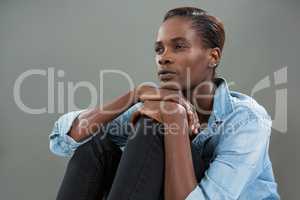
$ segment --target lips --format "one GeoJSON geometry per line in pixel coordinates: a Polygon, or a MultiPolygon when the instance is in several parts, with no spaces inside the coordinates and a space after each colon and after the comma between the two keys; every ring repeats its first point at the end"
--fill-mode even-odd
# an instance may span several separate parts
{"type": "Polygon", "coordinates": [[[173,71],[168,69],[162,69],[158,71],[158,75],[169,74],[173,74],[177,73],[173,71]]]}
{"type": "Polygon", "coordinates": [[[172,71],[173,70],[162,69],[158,71],[158,75],[160,79],[160,80],[165,81],[166,81],[170,80],[176,76],[176,72],[172,71]]]}

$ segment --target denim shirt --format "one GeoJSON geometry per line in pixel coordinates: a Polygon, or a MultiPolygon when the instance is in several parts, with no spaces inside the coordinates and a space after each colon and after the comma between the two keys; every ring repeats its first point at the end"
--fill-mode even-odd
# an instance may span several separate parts
{"type": "MultiPolygon", "coordinates": [[[[203,158],[207,158],[209,166],[204,176],[192,192],[186,198],[186,200],[199,200],[203,199],[216,200],[230,200],[234,199],[249,200],[258,200],[262,199],[275,200],[280,199],[273,173],[272,166],[269,155],[269,146],[271,131],[271,118],[262,106],[257,103],[253,98],[241,93],[229,90],[225,79],[217,77],[216,82],[218,86],[214,95],[213,109],[208,121],[207,127],[203,130],[194,138],[192,142],[203,158]]],[[[91,137],[82,142],[77,142],[67,135],[73,122],[83,110],[66,113],[56,121],[50,137],[50,150],[55,154],[62,156],[71,156],[78,146],[90,140],[91,137]]],[[[105,128],[115,144],[116,144],[123,150],[129,135],[128,123],[133,112],[143,105],[142,103],[137,103],[109,123],[105,128]]]]}

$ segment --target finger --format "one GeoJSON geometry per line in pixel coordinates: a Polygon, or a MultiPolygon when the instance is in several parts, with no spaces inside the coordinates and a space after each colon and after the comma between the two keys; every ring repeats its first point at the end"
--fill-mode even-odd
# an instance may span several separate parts
{"type": "Polygon", "coordinates": [[[194,128],[194,133],[197,133],[198,132],[199,124],[199,120],[198,116],[196,112],[192,113],[194,114],[193,117],[194,121],[194,125],[195,129],[194,128]]]}
{"type": "Polygon", "coordinates": [[[193,123],[194,119],[193,121],[194,116],[193,118],[193,113],[189,111],[187,111],[188,121],[188,125],[192,132],[194,128],[193,125],[194,127],[194,121],[193,123]]]}
{"type": "Polygon", "coordinates": [[[140,96],[140,100],[142,101],[151,100],[157,100],[168,101],[172,101],[176,103],[179,103],[179,97],[178,92],[170,90],[160,89],[154,88],[152,89],[148,89],[148,90],[143,92],[140,96]]]}
{"type": "Polygon", "coordinates": [[[171,101],[182,105],[182,102],[181,104],[180,99],[181,99],[178,93],[170,92],[162,92],[161,95],[162,100],[167,101],[171,101]]]}
{"type": "Polygon", "coordinates": [[[152,101],[156,100],[160,100],[161,99],[159,95],[155,94],[142,94],[140,97],[140,99],[141,101],[154,100],[152,101]]]}
{"type": "Polygon", "coordinates": [[[201,126],[199,120],[197,113],[196,116],[196,123],[195,127],[196,125],[195,133],[198,133],[201,126]]]}
{"type": "Polygon", "coordinates": [[[197,126],[198,120],[197,113],[193,112],[191,112],[192,114],[191,113],[192,117],[192,129],[193,133],[197,132],[197,126]]]}
{"type": "Polygon", "coordinates": [[[187,114],[189,127],[192,123],[192,121],[193,115],[192,117],[193,113],[187,110],[186,112],[187,114]]]}

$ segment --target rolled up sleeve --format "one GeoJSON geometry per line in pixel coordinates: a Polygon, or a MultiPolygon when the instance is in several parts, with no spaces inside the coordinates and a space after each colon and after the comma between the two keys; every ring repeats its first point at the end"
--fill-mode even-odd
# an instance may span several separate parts
{"type": "Polygon", "coordinates": [[[73,111],[65,114],[60,117],[55,123],[51,133],[49,136],[50,142],[49,147],[52,153],[56,154],[57,155],[66,157],[71,156],[77,147],[85,143],[91,139],[91,137],[88,138],[81,142],[77,142],[71,137],[68,134],[72,125],[74,121],[79,115],[82,112],[86,110],[80,110],[78,111],[73,111]]]}
{"type": "MultiPolygon", "coordinates": [[[[50,142],[50,148],[51,152],[57,155],[67,157],[71,156],[78,147],[92,139],[95,134],[81,142],[77,142],[71,137],[68,134],[72,125],[74,121],[82,112],[87,109],[82,110],[69,112],[61,116],[55,123],[51,133],[49,136],[50,142]]],[[[118,146],[122,149],[125,145],[130,131],[133,131],[129,123],[130,122],[130,118],[133,112],[134,112],[143,105],[140,101],[134,105],[107,124],[102,130],[110,135],[110,139],[118,146]]]]}

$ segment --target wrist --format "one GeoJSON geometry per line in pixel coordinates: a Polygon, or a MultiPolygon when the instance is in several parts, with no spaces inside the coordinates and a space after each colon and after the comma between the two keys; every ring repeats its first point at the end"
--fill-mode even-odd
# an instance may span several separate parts
{"type": "Polygon", "coordinates": [[[138,91],[138,90],[136,87],[134,88],[132,90],[131,89],[129,93],[131,94],[129,94],[133,102],[133,104],[134,104],[140,101],[138,91]]]}
{"type": "Polygon", "coordinates": [[[179,122],[187,120],[186,109],[180,104],[172,102],[165,102],[161,108],[160,112],[163,119],[166,123],[171,122],[179,122]]]}

